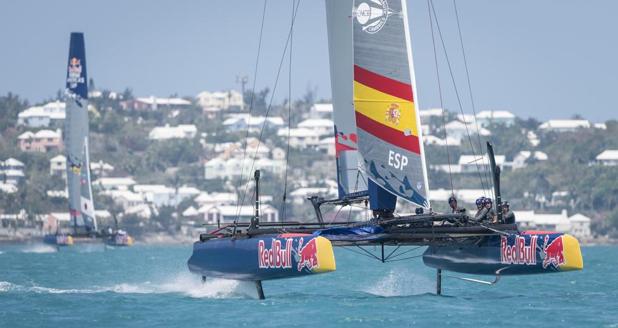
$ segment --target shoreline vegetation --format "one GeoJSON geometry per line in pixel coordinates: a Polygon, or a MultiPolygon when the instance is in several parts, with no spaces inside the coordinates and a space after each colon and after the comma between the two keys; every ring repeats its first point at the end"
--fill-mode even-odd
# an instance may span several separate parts
{"type": "MultiPolygon", "coordinates": [[[[259,126],[247,126],[254,119],[226,121],[239,115],[249,115],[248,108],[241,106],[215,107],[204,105],[200,95],[185,97],[170,95],[179,105],[148,106],[149,98],[134,97],[130,88],[120,92],[96,88],[91,79],[89,146],[91,163],[98,163],[99,169],[91,169],[92,181],[110,178],[130,182],[135,185],[115,187],[93,184],[95,209],[107,211],[107,218],[100,217],[99,227],[117,226],[140,240],[149,235],[195,235],[208,218],[207,212],[220,205],[236,206],[242,198],[244,206],[252,206],[249,168],[258,149],[263,151],[261,160],[277,169],[264,169],[261,187],[263,204],[283,221],[305,221],[315,217],[314,209],[305,197],[316,192],[325,197],[336,197],[336,176],[334,151],[323,145],[332,145],[332,121],[330,129],[301,124],[311,119],[330,120],[331,113],[318,111],[330,100],[317,98],[311,88],[298,99],[268,106],[270,90],[248,91],[242,96],[236,90],[225,91],[231,96],[237,93],[241,105],[253,103],[252,118],[269,116],[277,124],[261,130],[259,126]],[[287,144],[287,128],[315,133],[322,129],[322,136],[312,147],[299,142],[287,144]],[[203,199],[215,194],[227,197],[221,204],[199,204],[196,192],[186,197],[180,195],[183,189],[196,191],[203,199]],[[248,160],[242,176],[214,164],[243,163],[245,156],[248,160]],[[152,189],[166,191],[166,199],[155,198],[152,189]],[[179,127],[191,128],[189,132],[178,131],[179,127]]],[[[593,123],[578,115],[558,122],[574,122],[583,125],[567,129],[550,128],[552,120],[543,123],[533,118],[508,117],[504,122],[494,117],[465,117],[449,110],[429,109],[421,110],[428,170],[430,190],[441,195],[431,203],[436,212],[448,212],[447,199],[453,189],[465,208],[472,211],[474,198],[483,196],[490,185],[474,165],[465,159],[479,154],[479,146],[490,140],[503,161],[502,186],[503,200],[508,200],[513,211],[532,211],[536,214],[568,213],[569,218],[578,214],[588,217],[592,241],[615,240],[618,236],[618,166],[598,160],[600,153],[618,150],[618,121],[614,119],[601,123],[593,123]],[[476,133],[476,123],[482,125],[478,134],[466,135],[467,128],[476,133]]],[[[35,125],[25,121],[23,113],[33,108],[31,102],[11,93],[0,95],[0,161],[3,161],[0,196],[1,230],[41,231],[50,213],[68,213],[63,168],[54,167],[54,160],[64,153],[62,148],[49,147],[36,150],[24,148],[22,136],[43,131],[62,131],[64,120],[54,120],[35,125]]],[[[58,96],[33,105],[39,106],[62,104],[62,92],[58,96]]],[[[414,205],[400,203],[398,211],[414,213],[414,205]]],[[[230,216],[221,223],[234,221],[230,216]]]]}

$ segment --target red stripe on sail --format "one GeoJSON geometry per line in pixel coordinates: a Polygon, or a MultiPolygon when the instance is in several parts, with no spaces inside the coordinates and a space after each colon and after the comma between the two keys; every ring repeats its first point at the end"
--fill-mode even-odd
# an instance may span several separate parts
{"type": "Polygon", "coordinates": [[[418,137],[413,135],[406,136],[400,131],[382,124],[356,111],[356,121],[357,127],[367,132],[384,141],[406,150],[420,155],[420,147],[418,137]]]}
{"type": "Polygon", "coordinates": [[[363,68],[357,65],[354,65],[354,79],[355,81],[384,93],[406,100],[413,102],[414,100],[412,89],[411,85],[377,74],[363,68]]]}

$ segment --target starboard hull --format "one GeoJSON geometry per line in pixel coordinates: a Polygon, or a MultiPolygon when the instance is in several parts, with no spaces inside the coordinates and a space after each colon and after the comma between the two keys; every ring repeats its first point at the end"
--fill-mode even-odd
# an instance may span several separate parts
{"type": "Polygon", "coordinates": [[[424,264],[433,268],[468,274],[509,275],[533,274],[570,271],[583,269],[583,261],[578,241],[571,235],[553,232],[537,232],[532,231],[503,235],[494,235],[485,237],[474,245],[429,246],[423,256],[424,264]]]}
{"type": "Polygon", "coordinates": [[[307,234],[282,234],[278,235],[263,235],[251,237],[226,237],[194,242],[193,253],[188,262],[189,271],[207,277],[213,277],[239,280],[258,281],[275,279],[290,278],[334,271],[336,268],[334,254],[330,241],[326,238],[307,234]]]}

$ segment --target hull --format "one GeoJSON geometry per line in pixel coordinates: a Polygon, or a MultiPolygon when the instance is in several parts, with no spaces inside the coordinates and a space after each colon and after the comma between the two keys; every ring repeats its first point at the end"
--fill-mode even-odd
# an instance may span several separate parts
{"type": "Polygon", "coordinates": [[[533,274],[579,270],[583,270],[583,261],[578,241],[570,235],[552,232],[535,232],[531,231],[504,235],[496,235],[484,237],[481,241],[474,245],[454,246],[429,246],[422,257],[425,265],[438,269],[470,274],[507,275],[533,274]]]}
{"type": "Polygon", "coordinates": [[[74,244],[74,240],[72,236],[68,235],[54,234],[48,234],[44,236],[43,241],[46,244],[57,246],[70,246],[74,244]]]}
{"type": "Polygon", "coordinates": [[[134,240],[131,236],[127,235],[115,235],[110,237],[107,241],[107,245],[111,246],[122,247],[126,247],[131,246],[134,244],[134,240]]]}
{"type": "Polygon", "coordinates": [[[189,271],[207,277],[214,277],[239,280],[257,281],[297,277],[334,271],[336,268],[334,254],[330,241],[326,238],[307,234],[274,234],[245,238],[241,237],[235,238],[229,237],[212,239],[194,243],[193,253],[188,262],[189,271]]]}

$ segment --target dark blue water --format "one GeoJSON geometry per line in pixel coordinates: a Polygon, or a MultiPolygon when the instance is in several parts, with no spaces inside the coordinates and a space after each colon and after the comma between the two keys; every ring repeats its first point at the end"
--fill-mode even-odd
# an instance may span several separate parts
{"type": "Polygon", "coordinates": [[[59,250],[41,246],[0,246],[0,327],[249,327],[276,326],[331,327],[487,326],[498,327],[509,325],[540,326],[618,327],[618,247],[588,247],[583,249],[585,269],[580,272],[504,278],[494,287],[448,278],[443,280],[444,296],[434,296],[435,272],[423,266],[420,259],[383,264],[342,249],[336,251],[338,270],[333,273],[303,278],[264,282],[266,301],[256,300],[253,284],[211,279],[203,286],[199,278],[188,273],[185,263],[190,254],[191,246],[139,246],[121,249],[108,249],[96,246],[59,250]]]}

